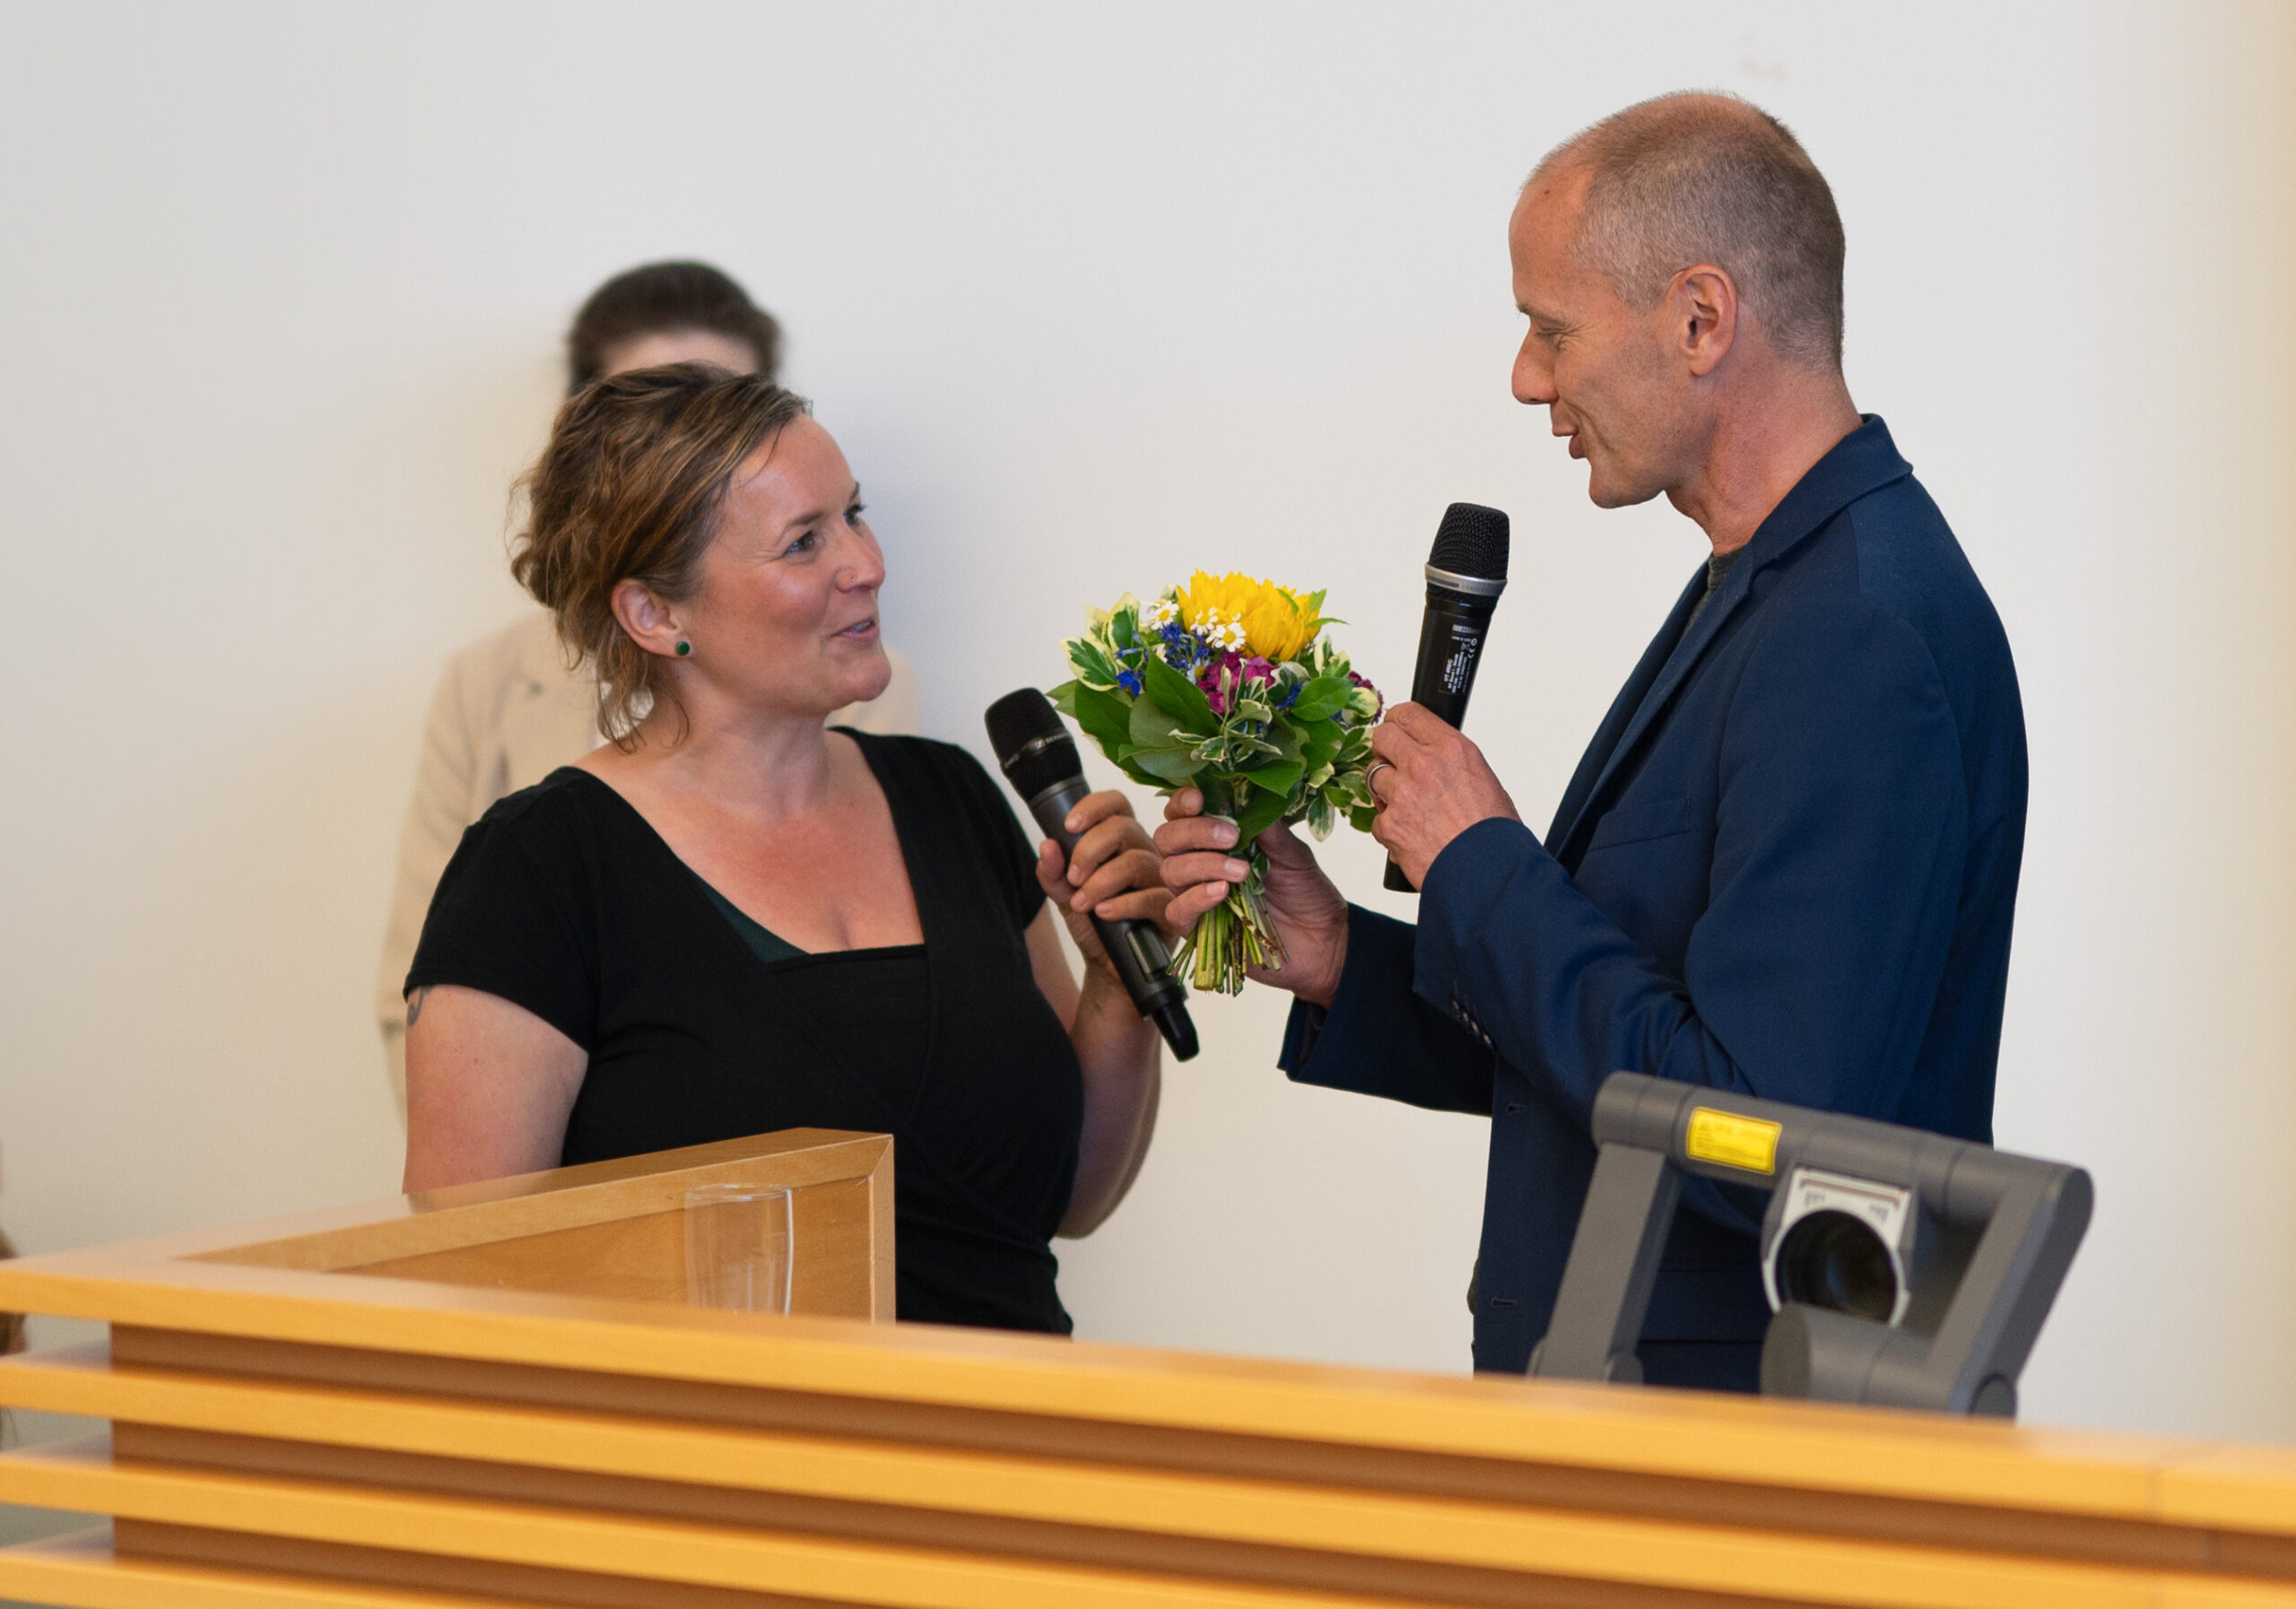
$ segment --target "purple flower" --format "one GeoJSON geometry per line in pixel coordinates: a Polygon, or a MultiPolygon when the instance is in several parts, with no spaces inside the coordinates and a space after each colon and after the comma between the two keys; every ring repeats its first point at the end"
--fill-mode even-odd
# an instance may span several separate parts
{"type": "Polygon", "coordinates": [[[1243,661],[1241,671],[1242,681],[1247,684],[1264,683],[1273,681],[1275,675],[1275,665],[1265,657],[1256,655],[1243,661]]]}
{"type": "Polygon", "coordinates": [[[1213,655],[1196,673],[1196,683],[1205,695],[1213,713],[1224,718],[1230,712],[1239,682],[1242,661],[1236,652],[1227,651],[1213,655]]]}

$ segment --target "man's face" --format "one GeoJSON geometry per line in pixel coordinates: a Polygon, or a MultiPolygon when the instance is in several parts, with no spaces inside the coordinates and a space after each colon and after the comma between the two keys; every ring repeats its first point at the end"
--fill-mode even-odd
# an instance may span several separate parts
{"type": "Polygon", "coordinates": [[[1638,505],[1679,483],[1695,463],[1696,387],[1685,364],[1669,356],[1667,303],[1642,312],[1628,307],[1605,278],[1574,261],[1568,248],[1587,184],[1584,169],[1541,177],[1520,200],[1509,227],[1514,295],[1530,325],[1513,367],[1512,391],[1518,402],[1548,406],[1552,433],[1569,439],[1570,456],[1589,463],[1589,497],[1599,507],[1638,505]]]}

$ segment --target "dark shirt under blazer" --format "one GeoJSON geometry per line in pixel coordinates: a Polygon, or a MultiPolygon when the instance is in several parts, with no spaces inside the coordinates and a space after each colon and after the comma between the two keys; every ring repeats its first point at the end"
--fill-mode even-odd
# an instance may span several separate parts
{"type": "MultiPolygon", "coordinates": [[[[1427,873],[1417,927],[1354,909],[1345,970],[1330,1013],[1295,1008],[1282,1062],[1294,1079],[1492,1118],[1474,1348],[1479,1370],[1521,1371],[1546,1326],[1595,1158],[1587,1125],[1600,1083],[1621,1068],[1987,1141],[2027,796],[2025,735],[2015,674],[2003,626],[1946,523],[1873,416],[1821,459],[1764,521],[1702,613],[1702,566],[1596,733],[1543,843],[1520,822],[1484,821],[1448,844],[1427,873]]],[[[1693,1180],[1674,1225],[1639,1352],[1650,1382],[1752,1389],[1769,1312],[1754,1263],[1761,1196],[1693,1180]]]]}

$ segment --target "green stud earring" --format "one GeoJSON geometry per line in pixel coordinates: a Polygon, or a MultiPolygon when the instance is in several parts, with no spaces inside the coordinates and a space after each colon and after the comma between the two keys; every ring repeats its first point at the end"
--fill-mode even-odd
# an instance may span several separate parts
{"type": "Polygon", "coordinates": [[[691,654],[691,645],[689,641],[682,640],[676,644],[676,654],[681,657],[685,657],[691,654]]]}

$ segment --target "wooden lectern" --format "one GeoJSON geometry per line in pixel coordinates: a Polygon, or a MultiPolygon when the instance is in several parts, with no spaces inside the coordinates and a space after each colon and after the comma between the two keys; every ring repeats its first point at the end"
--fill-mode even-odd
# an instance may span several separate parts
{"type": "Polygon", "coordinates": [[[0,1500],[114,1518],[111,1531],[0,1552],[0,1595],[88,1609],[502,1609],[537,1605],[650,1609],[861,1605],[968,1609],[1374,1609],[1374,1605],[1567,1605],[1602,1609],[1834,1605],[1976,1609],[2296,1609],[2296,1453],[2041,1431],[1961,1420],[1657,1390],[1418,1376],[1161,1352],[891,1323],[891,1142],[882,1136],[796,1131],[243,1227],[0,1265],[0,1305],[109,1321],[111,1345],[0,1361],[0,1404],[110,1419],[111,1439],[0,1455],[0,1500]],[[683,1306],[683,1190],[709,1181],[795,1186],[798,1263],[791,1318],[683,1306]]]}

